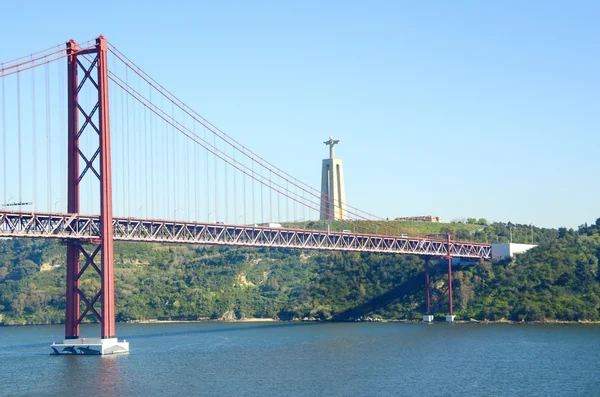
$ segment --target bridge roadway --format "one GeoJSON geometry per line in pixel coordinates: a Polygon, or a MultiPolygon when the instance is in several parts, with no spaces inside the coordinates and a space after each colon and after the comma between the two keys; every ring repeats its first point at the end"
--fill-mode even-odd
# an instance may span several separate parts
{"type": "MultiPolygon", "coordinates": [[[[115,241],[128,241],[236,246],[283,248],[401,254],[447,257],[449,247],[451,256],[459,258],[491,259],[491,244],[456,241],[423,237],[409,237],[355,233],[328,232],[319,230],[263,227],[259,226],[219,224],[214,223],[113,217],[113,232],[115,241]]],[[[91,243],[100,237],[99,216],[61,213],[36,213],[0,210],[0,237],[75,239],[91,243]]]]}

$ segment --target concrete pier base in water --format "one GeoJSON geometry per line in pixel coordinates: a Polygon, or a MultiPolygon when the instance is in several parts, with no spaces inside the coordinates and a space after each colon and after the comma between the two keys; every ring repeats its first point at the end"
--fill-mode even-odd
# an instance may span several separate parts
{"type": "Polygon", "coordinates": [[[125,340],[119,342],[116,338],[109,338],[105,339],[97,338],[79,338],[77,339],[65,339],[63,343],[53,343],[51,346],[52,350],[51,355],[97,355],[120,354],[129,352],[129,343],[125,340]]]}
{"type": "Polygon", "coordinates": [[[433,322],[434,318],[434,316],[429,314],[423,316],[423,322],[427,322],[428,323],[433,322]]]}
{"type": "Polygon", "coordinates": [[[446,322],[454,322],[455,316],[453,315],[447,315],[446,318],[446,322]]]}

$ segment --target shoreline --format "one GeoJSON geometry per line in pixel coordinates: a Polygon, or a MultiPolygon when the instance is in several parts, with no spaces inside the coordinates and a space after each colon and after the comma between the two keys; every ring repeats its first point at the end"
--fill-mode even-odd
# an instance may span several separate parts
{"type": "MultiPolygon", "coordinates": [[[[270,322],[297,323],[390,323],[419,324],[424,322],[420,320],[407,320],[403,319],[399,320],[394,319],[390,320],[382,319],[374,321],[370,320],[354,321],[339,321],[311,319],[309,320],[285,320],[269,318],[218,319],[201,318],[194,320],[160,320],[156,319],[138,320],[133,320],[121,322],[117,322],[117,324],[157,324],[180,323],[207,323],[211,322],[228,323],[265,323],[270,322]]],[[[565,320],[553,320],[521,322],[502,319],[493,321],[491,320],[472,320],[455,320],[452,324],[470,324],[493,325],[503,324],[508,325],[600,325],[600,320],[567,321],[565,320]]],[[[0,327],[34,326],[49,325],[64,325],[64,323],[10,323],[8,324],[0,324],[0,327]]],[[[428,324],[438,324],[447,323],[444,320],[438,320],[428,324]]],[[[97,323],[83,323],[86,324],[99,324],[97,323]]]]}
{"type": "Polygon", "coordinates": [[[240,322],[280,322],[284,320],[280,320],[271,318],[247,318],[231,320],[219,319],[211,320],[213,319],[205,318],[207,319],[187,320],[160,320],[156,319],[142,320],[133,320],[122,323],[127,324],[142,324],[165,323],[196,323],[219,322],[229,322],[233,323],[240,322]]]}

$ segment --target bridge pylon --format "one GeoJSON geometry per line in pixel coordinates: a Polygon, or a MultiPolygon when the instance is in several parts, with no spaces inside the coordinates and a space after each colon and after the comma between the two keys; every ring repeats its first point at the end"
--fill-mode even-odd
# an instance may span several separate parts
{"type": "Polygon", "coordinates": [[[116,337],[114,293],[114,258],[110,135],[108,87],[107,41],[100,35],[92,48],[81,50],[72,39],[66,44],[68,72],[68,199],[67,205],[69,214],[80,214],[80,186],[83,178],[95,178],[99,179],[100,207],[99,238],[93,241],[67,240],[67,275],[66,298],[65,339],[64,344],[53,344],[53,354],[104,354],[125,353],[129,351],[129,343],[119,342],[116,337]],[[93,314],[101,325],[101,338],[82,338],[80,334],[80,325],[88,313],[93,314]],[[100,288],[93,296],[87,295],[80,287],[81,276],[86,272],[96,272],[100,279],[100,288]],[[97,135],[98,146],[93,154],[86,156],[80,147],[80,138],[85,134],[97,135]],[[85,108],[85,104],[79,101],[79,94],[84,87],[97,91],[97,100],[92,108],[85,108]],[[80,258],[85,257],[85,264],[80,267],[80,258]],[[95,307],[98,301],[101,305],[100,311],[95,307]],[[83,77],[79,78],[79,71],[83,72],[83,77]],[[82,301],[86,308],[81,311],[82,301]],[[99,166],[94,161],[99,158],[99,166]]]}

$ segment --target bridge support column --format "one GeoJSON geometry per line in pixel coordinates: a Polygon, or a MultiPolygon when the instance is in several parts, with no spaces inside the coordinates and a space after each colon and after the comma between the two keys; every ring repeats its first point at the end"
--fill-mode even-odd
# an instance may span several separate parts
{"type": "Polygon", "coordinates": [[[79,198],[79,186],[84,176],[99,179],[100,191],[100,238],[90,243],[98,245],[92,250],[86,251],[81,241],[68,241],[67,246],[66,327],[64,344],[56,344],[52,346],[53,354],[105,354],[124,353],[129,351],[129,344],[125,342],[118,342],[116,338],[114,292],[114,258],[110,134],[108,86],[107,42],[101,35],[92,48],[80,50],[74,41],[67,42],[68,64],[68,118],[69,122],[68,161],[68,213],[75,214],[80,213],[79,198]],[[80,338],[79,327],[85,316],[92,313],[101,324],[101,338],[80,338]],[[80,280],[86,270],[94,270],[100,278],[100,289],[93,297],[87,296],[80,288],[80,280]],[[79,138],[83,133],[97,135],[98,147],[95,153],[85,155],[79,148],[79,138]],[[97,90],[97,103],[91,108],[84,109],[78,100],[79,94],[83,87],[97,90]],[[80,261],[82,254],[87,261],[80,270],[80,261]],[[96,266],[96,256],[100,253],[101,267],[96,266]],[[85,121],[80,127],[78,117],[80,112],[85,121]],[[82,80],[77,79],[80,67],[84,75],[82,80]],[[80,315],[81,301],[85,304],[85,310],[80,315]],[[101,310],[97,310],[95,306],[96,302],[101,302],[101,310]],[[81,173],[79,167],[80,162],[86,165],[81,173]],[[94,161],[99,158],[99,167],[94,161]]]}
{"type": "Polygon", "coordinates": [[[452,244],[451,243],[450,234],[447,234],[447,250],[448,272],[448,286],[449,308],[449,315],[446,316],[446,322],[453,322],[455,318],[453,314],[453,310],[452,287],[452,259],[451,248],[452,244]]]}
{"type": "Polygon", "coordinates": [[[108,82],[107,41],[101,36],[97,39],[98,75],[98,93],[100,137],[99,143],[100,157],[100,226],[102,261],[102,330],[101,335],[103,339],[115,338],[116,334],[115,323],[114,284],[114,253],[113,232],[112,187],[110,141],[109,105],[108,100],[108,82]]]}
{"type": "MultiPolygon", "coordinates": [[[[67,177],[68,181],[67,192],[67,213],[76,214],[80,212],[79,183],[79,116],[79,112],[77,108],[78,100],[78,70],[77,57],[78,45],[72,40],[67,43],[67,51],[69,55],[67,60],[68,76],[68,147],[67,160],[68,164],[67,177]]],[[[78,245],[72,241],[67,241],[66,273],[66,307],[65,330],[65,339],[78,339],[80,332],[79,322],[80,310],[79,282],[80,260],[80,253],[78,245]]]]}
{"type": "Polygon", "coordinates": [[[426,315],[423,316],[423,321],[428,323],[433,322],[434,317],[431,313],[430,308],[430,288],[429,265],[429,259],[427,256],[425,259],[425,282],[426,304],[426,315]]]}

